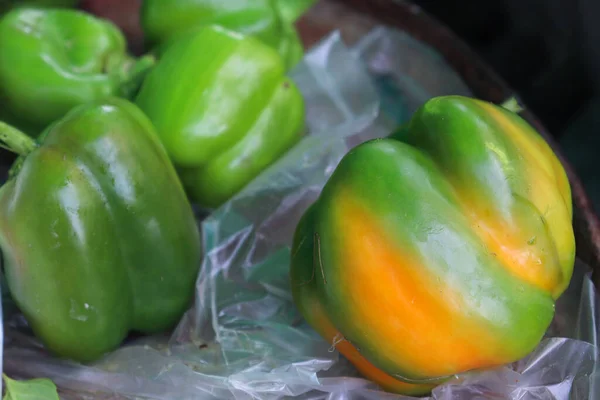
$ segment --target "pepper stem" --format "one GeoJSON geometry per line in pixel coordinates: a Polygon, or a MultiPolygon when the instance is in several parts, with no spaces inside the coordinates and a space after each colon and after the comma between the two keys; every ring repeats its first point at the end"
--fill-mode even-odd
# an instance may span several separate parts
{"type": "Polygon", "coordinates": [[[37,144],[35,140],[26,134],[12,126],[0,121],[0,147],[24,157],[37,147],[37,144]]]}
{"type": "Polygon", "coordinates": [[[316,0],[278,0],[277,5],[279,9],[279,12],[285,23],[292,24],[294,23],[306,12],[316,3],[316,0]]]}
{"type": "Polygon", "coordinates": [[[514,113],[519,113],[524,110],[515,97],[511,97],[501,104],[501,108],[502,107],[514,113]]]}
{"type": "Polygon", "coordinates": [[[146,76],[154,66],[156,63],[156,57],[151,54],[147,54],[134,61],[127,69],[124,74],[123,84],[122,84],[121,88],[123,95],[129,98],[133,97],[136,91],[138,90],[146,76]]]}

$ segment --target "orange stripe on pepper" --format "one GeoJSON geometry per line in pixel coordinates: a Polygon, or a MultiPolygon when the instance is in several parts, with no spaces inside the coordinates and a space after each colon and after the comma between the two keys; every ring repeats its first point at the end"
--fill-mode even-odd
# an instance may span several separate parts
{"type": "MultiPolygon", "coordinates": [[[[528,167],[526,171],[529,176],[523,178],[529,183],[530,199],[546,222],[556,246],[558,254],[569,254],[568,249],[573,248],[573,238],[569,230],[564,227],[571,224],[571,208],[566,199],[570,199],[570,192],[568,182],[556,164],[558,161],[545,142],[523,131],[526,127],[521,127],[502,113],[496,106],[483,102],[477,102],[511,139],[528,167]]],[[[536,239],[522,236],[523,230],[521,226],[490,218],[481,218],[480,214],[476,219],[486,244],[503,259],[503,264],[514,273],[528,282],[554,294],[563,290],[564,277],[561,268],[541,253],[545,249],[531,245],[527,241],[536,239]]],[[[563,263],[571,263],[570,258],[559,261],[563,263]]]]}
{"type": "Polygon", "coordinates": [[[502,353],[498,343],[482,323],[466,316],[467,306],[463,303],[461,294],[432,274],[412,255],[386,240],[386,233],[375,224],[373,216],[349,196],[339,196],[337,220],[338,231],[342,233],[344,244],[340,248],[344,269],[338,278],[347,298],[347,308],[356,320],[354,324],[362,327],[362,339],[378,346],[385,342],[387,357],[407,370],[413,371],[425,377],[438,377],[478,368],[502,364],[502,353]],[[472,337],[478,337],[478,341],[473,341],[472,337]]]}
{"type": "Polygon", "coordinates": [[[325,313],[321,305],[317,301],[311,300],[310,305],[306,308],[311,310],[311,314],[310,318],[319,334],[329,342],[334,344],[335,348],[350,361],[365,378],[376,383],[381,386],[384,390],[412,395],[424,394],[431,391],[435,385],[420,385],[407,383],[393,377],[376,367],[363,356],[359,352],[351,343],[344,339],[342,335],[333,325],[325,313]]]}
{"type": "Polygon", "coordinates": [[[535,238],[524,237],[518,227],[514,227],[498,218],[482,216],[483,212],[473,211],[476,207],[472,205],[470,216],[473,228],[492,254],[497,258],[503,266],[524,281],[536,286],[549,293],[553,291],[556,286],[560,284],[562,277],[558,265],[552,270],[551,262],[546,262],[547,255],[543,255],[538,252],[538,247],[526,243],[530,241],[535,240],[535,238]]]}

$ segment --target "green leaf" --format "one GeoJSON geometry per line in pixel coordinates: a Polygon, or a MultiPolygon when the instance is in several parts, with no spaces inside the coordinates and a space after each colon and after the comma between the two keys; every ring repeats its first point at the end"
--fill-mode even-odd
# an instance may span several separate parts
{"type": "Polygon", "coordinates": [[[49,379],[45,378],[41,378],[24,381],[20,381],[14,380],[3,374],[6,390],[3,400],[59,400],[59,398],[55,384],[49,379]]]}

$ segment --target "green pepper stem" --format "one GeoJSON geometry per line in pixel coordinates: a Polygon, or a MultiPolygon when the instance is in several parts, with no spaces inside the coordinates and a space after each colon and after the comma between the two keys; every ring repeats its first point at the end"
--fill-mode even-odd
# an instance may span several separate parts
{"type": "Polygon", "coordinates": [[[279,9],[279,12],[285,23],[292,24],[294,23],[316,3],[316,0],[278,0],[277,5],[279,9]]]}
{"type": "Polygon", "coordinates": [[[502,107],[514,113],[519,113],[524,110],[523,109],[521,105],[520,105],[515,97],[511,97],[501,104],[501,108],[502,107]]]}
{"type": "Polygon", "coordinates": [[[37,147],[37,144],[35,140],[26,134],[12,126],[0,121],[0,147],[24,157],[37,147]]]}
{"type": "Polygon", "coordinates": [[[141,85],[146,76],[154,66],[157,60],[155,56],[151,54],[148,54],[141,57],[135,61],[128,67],[124,73],[123,82],[121,89],[123,95],[129,98],[133,97],[141,85]]]}

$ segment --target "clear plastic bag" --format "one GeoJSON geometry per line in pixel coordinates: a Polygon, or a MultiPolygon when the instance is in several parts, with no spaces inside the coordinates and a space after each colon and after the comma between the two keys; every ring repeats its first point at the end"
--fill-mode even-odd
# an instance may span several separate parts
{"type": "MultiPolygon", "coordinates": [[[[336,32],[312,49],[292,74],[306,100],[309,135],[291,151],[229,202],[202,221],[203,241],[206,253],[198,279],[195,302],[171,335],[138,338],[130,341],[98,362],[86,366],[58,360],[46,354],[13,308],[5,306],[6,321],[5,372],[22,377],[49,377],[62,389],[61,397],[67,399],[263,399],[268,400],[294,396],[305,399],[400,399],[405,397],[384,393],[358,375],[354,368],[304,322],[292,302],[288,277],[291,239],[298,219],[316,197],[342,156],[353,146],[367,139],[388,135],[395,127],[407,120],[415,109],[430,97],[446,94],[470,95],[470,91],[438,54],[404,33],[380,27],[348,49],[336,32]]],[[[545,338],[534,352],[523,360],[502,368],[459,376],[434,390],[431,398],[448,400],[477,399],[537,399],[578,400],[600,398],[597,373],[598,297],[586,266],[578,261],[571,286],[558,302],[556,316],[545,338]]]]}

